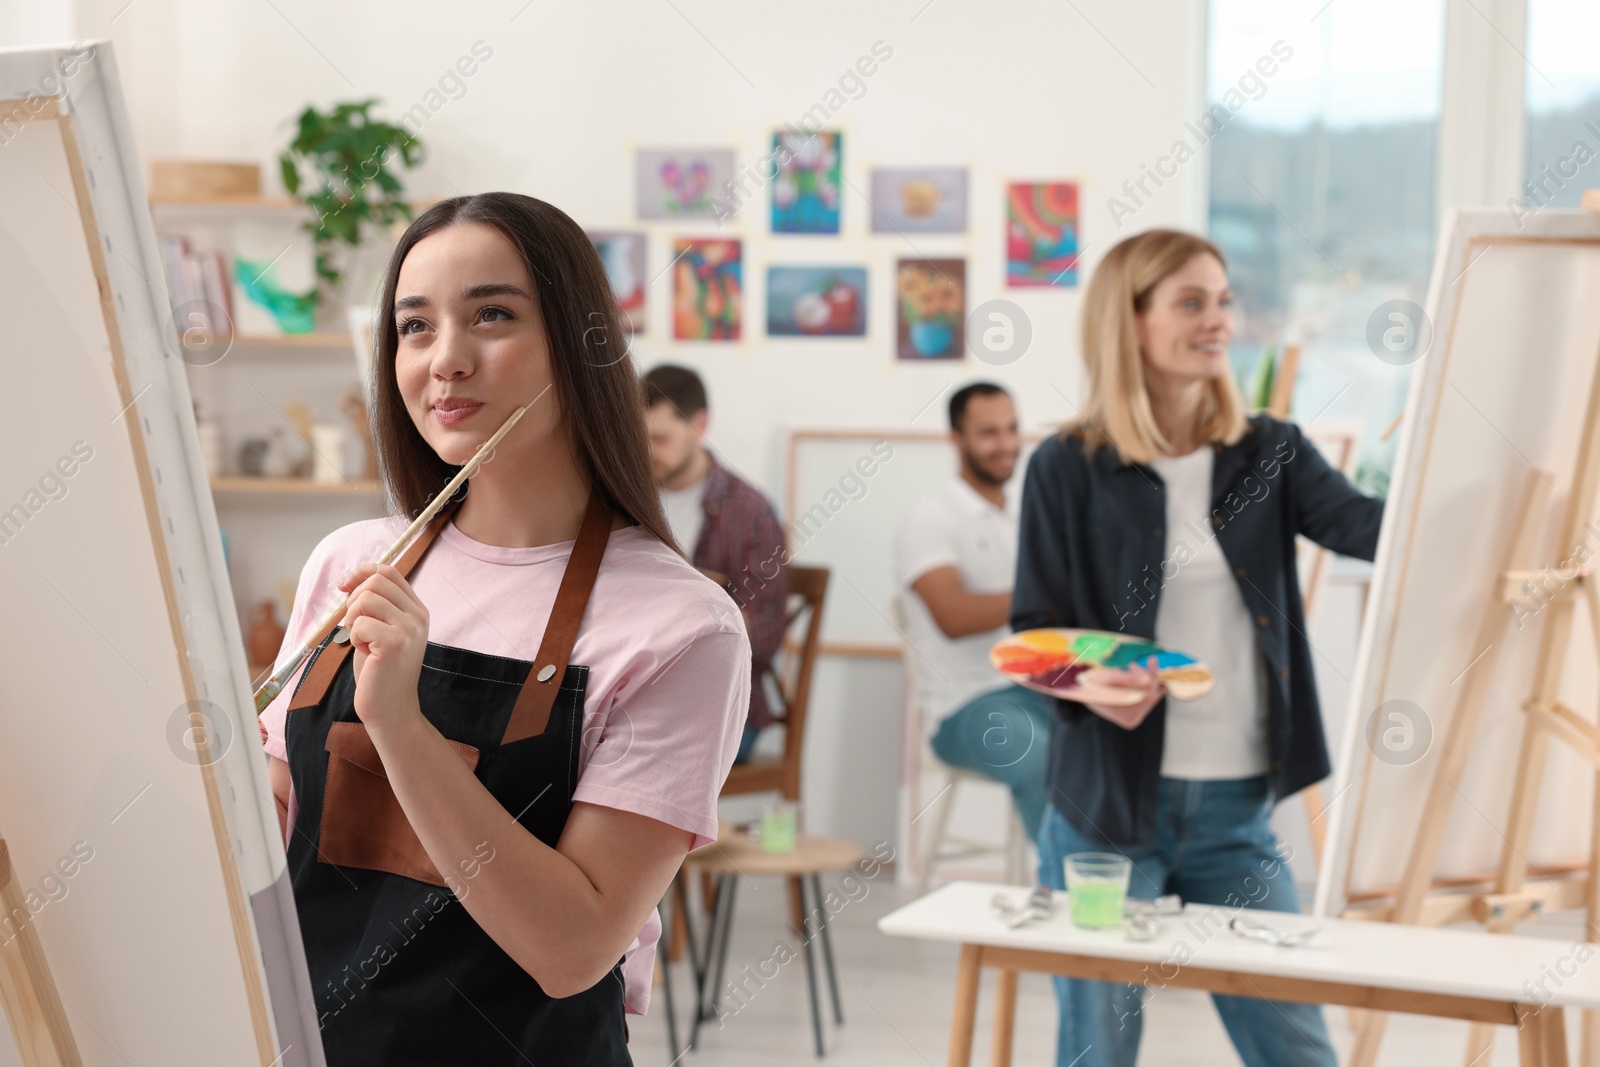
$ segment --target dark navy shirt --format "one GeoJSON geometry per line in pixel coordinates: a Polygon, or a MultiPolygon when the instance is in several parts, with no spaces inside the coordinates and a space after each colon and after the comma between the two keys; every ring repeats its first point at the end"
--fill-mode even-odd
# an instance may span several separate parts
{"type": "MultiPolygon", "coordinates": [[[[1211,522],[1251,618],[1267,668],[1267,732],[1272,796],[1279,800],[1329,775],[1330,765],[1315,685],[1295,560],[1296,535],[1303,535],[1337,553],[1371,561],[1375,553],[1384,503],[1361,494],[1325,460],[1296,425],[1258,414],[1238,443],[1215,446],[1211,522]]],[[[1043,442],[1029,461],[1023,490],[1016,578],[1010,616],[1012,628],[1072,627],[1124,632],[1153,640],[1163,584],[1178,561],[1166,562],[1166,493],[1160,476],[1147,465],[1127,463],[1108,445],[1087,453],[1082,435],[1070,431],[1043,442]]],[[[1134,730],[1125,730],[1074,702],[1058,700],[1048,767],[1050,800],[1071,825],[1090,838],[1118,846],[1153,845],[1165,723],[1165,699],[1134,730]]]]}

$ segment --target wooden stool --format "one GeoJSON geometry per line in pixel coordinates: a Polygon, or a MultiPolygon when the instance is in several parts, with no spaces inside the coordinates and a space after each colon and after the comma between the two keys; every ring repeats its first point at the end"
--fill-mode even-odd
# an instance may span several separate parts
{"type": "Polygon", "coordinates": [[[855,842],[803,833],[797,835],[795,850],[781,853],[764,852],[758,843],[732,827],[724,827],[717,842],[688,854],[685,868],[697,868],[714,879],[715,907],[696,971],[699,994],[688,1047],[695,1047],[701,1022],[717,1017],[721,985],[724,979],[738,879],[764,875],[784,877],[789,881],[792,925],[803,941],[816,1052],[819,1058],[825,1054],[813,943],[819,939],[836,1023],[844,1023],[820,875],[853,867],[862,857],[864,851],[855,842]],[[815,931],[808,929],[808,918],[816,917],[815,931]]]}
{"type": "Polygon", "coordinates": [[[1006,793],[1007,826],[1003,845],[996,845],[951,834],[949,825],[955,806],[956,797],[962,783],[976,783],[1006,789],[1003,783],[974,771],[945,763],[930,751],[928,755],[946,776],[945,785],[933,803],[935,813],[927,847],[921,850],[918,866],[918,897],[927,895],[937,866],[951,861],[993,855],[1003,856],[1005,867],[1004,881],[1008,884],[1026,884],[1033,880],[1027,868],[1027,834],[1008,789],[1006,793]]]}

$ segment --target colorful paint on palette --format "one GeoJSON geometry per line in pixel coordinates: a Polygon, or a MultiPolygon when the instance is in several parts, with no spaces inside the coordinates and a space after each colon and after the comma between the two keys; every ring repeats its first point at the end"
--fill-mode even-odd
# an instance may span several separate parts
{"type": "Polygon", "coordinates": [[[1078,238],[1078,189],[1075,183],[1045,182],[1041,183],[1013,183],[1008,186],[1006,254],[1007,285],[1014,287],[1069,287],[1077,284],[1078,238]]]}
{"type": "Polygon", "coordinates": [[[1110,704],[1136,702],[1127,689],[1108,684],[1107,676],[1133,665],[1149,665],[1153,658],[1156,671],[1171,695],[1179,699],[1194,699],[1210,691],[1215,682],[1210,670],[1188,654],[1128,635],[1101,631],[1066,629],[1037,629],[1014,634],[997,643],[990,652],[992,666],[1021,685],[1067,699],[1110,704]]]}
{"type": "Polygon", "coordinates": [[[740,339],[742,323],[742,254],[740,241],[721,239],[680,239],[675,243],[674,272],[674,338],[681,340],[703,340],[736,341],[740,339]]]}

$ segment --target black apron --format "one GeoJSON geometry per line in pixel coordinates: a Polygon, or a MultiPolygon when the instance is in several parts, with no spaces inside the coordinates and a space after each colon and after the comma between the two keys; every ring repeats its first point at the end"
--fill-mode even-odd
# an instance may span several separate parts
{"type": "MultiPolygon", "coordinates": [[[[442,874],[433,866],[399,807],[354,707],[350,644],[333,642],[330,635],[316,648],[293,697],[286,727],[288,763],[299,808],[286,853],[329,1067],[451,1064],[628,1067],[621,961],[596,986],[574,996],[554,1000],[478,926],[451,890],[467,893],[490,853],[482,848],[442,874]]],[[[486,788],[526,830],[555,848],[571,808],[578,772],[587,667],[567,663],[610,532],[612,515],[596,489],[566,568],[535,663],[428,642],[418,687],[421,712],[454,746],[486,788]]],[[[396,565],[407,577],[455,511],[453,504],[433,520],[396,565]]],[[[537,905],[537,887],[529,886],[530,904],[537,905]]]]}

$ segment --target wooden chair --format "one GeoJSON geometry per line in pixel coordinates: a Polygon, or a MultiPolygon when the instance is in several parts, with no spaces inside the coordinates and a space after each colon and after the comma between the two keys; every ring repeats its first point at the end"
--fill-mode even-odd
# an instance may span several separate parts
{"type": "MultiPolygon", "coordinates": [[[[724,797],[772,793],[797,804],[801,799],[803,756],[812,677],[820,646],[821,623],[829,576],[827,567],[794,566],[788,569],[789,603],[786,607],[784,648],[772,674],[779,722],[783,725],[783,749],[777,759],[758,759],[733,767],[720,794],[724,797]]],[[[802,939],[818,933],[807,921],[807,890],[820,899],[820,875],[847,866],[860,856],[859,845],[803,833],[800,846],[792,853],[766,855],[761,865],[764,872],[784,877],[787,883],[791,926],[802,939]]],[[[702,874],[702,897],[707,910],[715,909],[703,954],[691,948],[691,961],[704,994],[696,1009],[696,1019],[714,1017],[716,992],[711,977],[711,965],[726,954],[733,902],[726,888],[732,881],[721,868],[726,859],[721,841],[690,855],[685,868],[696,867],[702,874]]],[[[836,1022],[842,1022],[826,931],[822,933],[836,1022]]],[[[686,883],[681,872],[675,914],[688,918],[686,883]]],[[[822,1048],[820,1018],[813,985],[813,1018],[819,1056],[822,1048]]],[[[686,931],[692,943],[693,929],[686,931]]]]}
{"type": "MultiPolygon", "coordinates": [[[[783,750],[778,759],[755,760],[733,767],[721,791],[721,797],[776,792],[791,802],[800,800],[802,758],[812,675],[820,644],[820,626],[830,570],[824,567],[792,566],[788,570],[789,601],[785,618],[786,637],[781,663],[773,672],[780,721],[784,727],[783,750]]],[[[757,678],[752,684],[764,684],[765,679],[757,678]]]]}

